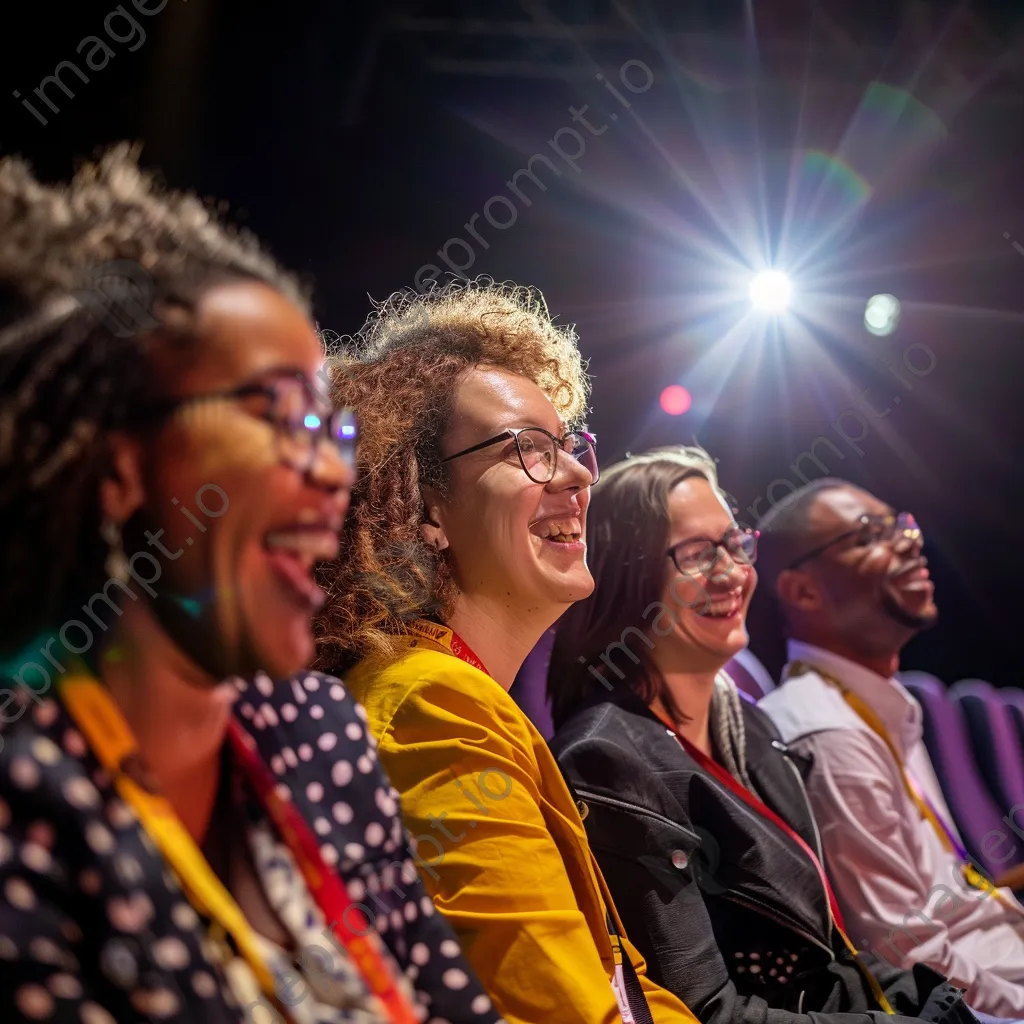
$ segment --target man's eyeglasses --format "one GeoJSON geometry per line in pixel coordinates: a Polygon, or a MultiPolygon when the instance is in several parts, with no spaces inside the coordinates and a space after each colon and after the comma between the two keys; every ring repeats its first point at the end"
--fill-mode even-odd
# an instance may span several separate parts
{"type": "Polygon", "coordinates": [[[166,417],[189,405],[217,401],[242,401],[263,399],[263,409],[255,416],[273,426],[276,435],[279,457],[284,464],[304,474],[312,470],[322,446],[331,445],[349,469],[355,469],[357,426],[353,410],[348,408],[335,410],[326,409],[310,383],[300,376],[283,376],[265,382],[246,385],[231,390],[185,396],[152,406],[143,413],[143,419],[166,417]]]}
{"type": "Polygon", "coordinates": [[[559,450],[570,456],[586,468],[592,477],[592,483],[596,483],[599,478],[599,469],[596,454],[596,436],[582,431],[571,432],[560,438],[541,427],[510,428],[484,441],[444,458],[441,463],[446,463],[513,437],[520,463],[527,476],[535,483],[547,484],[554,478],[559,450]]]}
{"type": "Polygon", "coordinates": [[[727,552],[733,561],[739,564],[753,565],[756,559],[759,532],[734,526],[727,531],[719,541],[711,542],[701,539],[683,541],[669,548],[667,553],[680,573],[689,575],[698,574],[705,574],[713,571],[723,550],[727,552]]]}
{"type": "Polygon", "coordinates": [[[792,570],[819,556],[834,546],[852,538],[857,538],[851,547],[867,547],[882,543],[890,543],[897,540],[915,541],[922,537],[922,531],[911,512],[902,512],[898,514],[878,515],[862,515],[856,528],[846,531],[829,541],[800,556],[787,567],[792,570]]]}

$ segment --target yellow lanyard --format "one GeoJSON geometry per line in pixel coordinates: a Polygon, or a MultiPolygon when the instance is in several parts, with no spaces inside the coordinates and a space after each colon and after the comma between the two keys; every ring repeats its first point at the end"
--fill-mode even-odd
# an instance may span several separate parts
{"type": "Polygon", "coordinates": [[[844,686],[840,680],[816,666],[799,660],[791,663],[784,674],[786,679],[813,672],[840,691],[847,703],[861,719],[885,744],[897,765],[907,794],[923,818],[929,823],[946,850],[954,854],[960,861],[961,873],[969,887],[982,890],[1010,909],[1019,914],[1024,912],[1017,904],[1006,899],[1000,891],[968,860],[965,854],[956,848],[947,828],[941,821],[927,800],[922,797],[914,783],[897,748],[876,711],[860,697],[844,686]]]}
{"type": "Polygon", "coordinates": [[[135,812],[143,827],[178,876],[189,901],[197,912],[216,923],[232,937],[238,950],[250,966],[263,992],[276,1004],[274,978],[259,949],[256,937],[237,903],[217,877],[167,800],[163,796],[148,791],[126,773],[129,763],[138,759],[138,746],[129,726],[107,691],[94,679],[84,674],[65,678],[60,684],[61,698],[100,762],[112,778],[119,794],[135,812]]]}

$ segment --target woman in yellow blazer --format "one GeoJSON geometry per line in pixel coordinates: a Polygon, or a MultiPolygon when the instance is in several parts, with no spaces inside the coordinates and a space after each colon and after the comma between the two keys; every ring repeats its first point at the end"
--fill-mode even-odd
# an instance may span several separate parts
{"type": "Polygon", "coordinates": [[[647,979],[643,960],[628,941],[591,851],[577,806],[540,734],[507,694],[527,653],[566,608],[592,591],[583,538],[590,485],[598,475],[593,437],[572,429],[586,409],[587,383],[572,330],[554,326],[539,295],[513,286],[458,282],[423,295],[392,296],[365,326],[359,359],[335,366],[335,395],[358,409],[361,479],[345,529],[346,559],[329,569],[330,598],[320,617],[321,667],[344,672],[347,685],[366,708],[382,762],[400,794],[405,822],[416,841],[421,875],[500,1012],[513,1024],[596,1024],[695,1021],[685,1004],[647,979]]]}

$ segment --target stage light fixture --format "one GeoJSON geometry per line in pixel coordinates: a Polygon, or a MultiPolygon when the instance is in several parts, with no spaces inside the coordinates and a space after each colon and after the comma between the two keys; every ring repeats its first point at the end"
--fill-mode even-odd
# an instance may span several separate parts
{"type": "Polygon", "coordinates": [[[787,274],[778,270],[768,270],[757,274],[750,283],[749,295],[753,307],[758,311],[771,314],[778,314],[784,312],[789,304],[792,293],[792,286],[787,274]]]}

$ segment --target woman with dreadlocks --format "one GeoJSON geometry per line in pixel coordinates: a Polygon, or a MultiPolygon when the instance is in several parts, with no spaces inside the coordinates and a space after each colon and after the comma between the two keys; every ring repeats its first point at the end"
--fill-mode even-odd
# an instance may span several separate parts
{"type": "Polygon", "coordinates": [[[5,580],[0,600],[4,689],[0,690],[0,1020],[100,1024],[141,1020],[310,1024],[496,1020],[496,1015],[406,860],[393,856],[404,840],[393,797],[352,700],[334,680],[318,717],[338,761],[361,764],[331,820],[316,817],[306,797],[317,786],[302,750],[283,780],[274,775],[233,713],[235,678],[257,700],[312,658],[311,618],[324,597],[310,577],[313,559],[334,556],[354,474],[354,426],[349,413],[329,408],[313,385],[324,355],[300,291],[250,237],[222,228],[195,197],[161,191],[122,146],[82,169],[68,187],[47,188],[19,160],[0,161],[0,512],[5,580]],[[367,890],[388,893],[381,913],[358,902],[367,890]]]}

